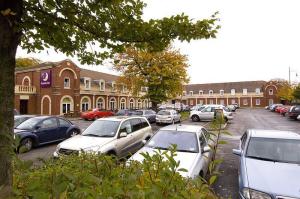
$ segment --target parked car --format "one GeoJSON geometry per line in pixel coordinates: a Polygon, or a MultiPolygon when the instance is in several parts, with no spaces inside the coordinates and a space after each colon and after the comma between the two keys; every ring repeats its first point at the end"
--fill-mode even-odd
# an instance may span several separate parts
{"type": "Polygon", "coordinates": [[[190,119],[195,122],[200,121],[211,121],[214,119],[215,109],[217,109],[221,108],[223,111],[223,113],[225,121],[231,120],[233,119],[233,115],[232,114],[227,108],[222,105],[205,105],[203,109],[199,110],[195,110],[190,112],[190,119]]]}
{"type": "Polygon", "coordinates": [[[297,120],[300,120],[300,115],[298,115],[297,120]]]}
{"type": "Polygon", "coordinates": [[[136,110],[124,109],[120,110],[114,115],[119,116],[127,116],[136,115],[136,113],[137,115],[136,110]]]}
{"type": "Polygon", "coordinates": [[[63,140],[75,135],[80,134],[80,128],[70,122],[69,120],[62,118],[54,116],[38,116],[29,119],[17,126],[14,130],[15,137],[19,137],[20,141],[18,148],[23,147],[28,151],[32,149],[32,147],[59,141],[63,140]]]}
{"type": "Polygon", "coordinates": [[[230,112],[235,112],[237,108],[235,105],[228,105],[227,108],[228,108],[230,112]]]}
{"type": "Polygon", "coordinates": [[[300,114],[300,105],[295,105],[297,106],[292,106],[289,110],[287,114],[289,118],[294,119],[295,119],[295,121],[300,114]]]}
{"type": "Polygon", "coordinates": [[[180,122],[181,118],[181,115],[175,110],[163,110],[159,111],[156,115],[156,123],[159,124],[163,123],[164,124],[171,124],[176,122],[180,122]]]}
{"type": "Polygon", "coordinates": [[[285,107],[282,105],[280,105],[276,107],[275,110],[276,113],[280,113],[280,110],[285,107]]]}
{"type": "Polygon", "coordinates": [[[36,116],[37,115],[15,115],[14,118],[14,128],[15,128],[22,123],[27,120],[36,116]]]}
{"type": "Polygon", "coordinates": [[[80,135],[75,136],[69,139],[64,141],[58,145],[56,150],[54,153],[54,157],[59,157],[60,155],[79,154],[81,150],[90,153],[100,153],[109,155],[113,155],[119,157],[125,157],[135,152],[143,146],[143,140],[147,140],[151,138],[152,134],[152,129],[148,121],[144,117],[134,116],[129,117],[125,116],[111,116],[113,117],[101,118],[95,121],[80,135]]]}
{"type": "Polygon", "coordinates": [[[135,115],[146,117],[149,122],[149,123],[153,123],[156,122],[156,112],[152,110],[137,110],[136,112],[135,110],[135,115]]]}
{"type": "Polygon", "coordinates": [[[153,156],[157,150],[168,150],[171,145],[173,144],[177,145],[177,155],[174,157],[176,161],[180,161],[179,167],[182,168],[187,169],[187,172],[180,172],[181,175],[185,177],[194,178],[198,176],[204,177],[206,175],[208,168],[212,155],[212,151],[208,144],[209,140],[209,133],[204,127],[196,125],[170,125],[160,129],[145,145],[143,148],[142,148],[129,159],[129,161],[138,161],[142,162],[144,158],[140,153],[148,153],[153,156]]]}
{"type": "Polygon", "coordinates": [[[99,118],[112,116],[115,114],[112,111],[102,110],[98,108],[97,108],[93,109],[93,110],[81,113],[81,118],[87,120],[95,120],[99,118]]]}
{"type": "Polygon", "coordinates": [[[271,130],[258,130],[252,129],[246,131],[242,137],[241,140],[239,149],[233,149],[233,153],[240,156],[239,179],[239,192],[240,198],[245,199],[253,198],[275,199],[300,198],[299,186],[300,172],[300,135],[292,132],[271,130]]]}
{"type": "Polygon", "coordinates": [[[280,109],[279,113],[284,116],[285,116],[288,111],[289,110],[291,106],[284,106],[280,109]]]}
{"type": "Polygon", "coordinates": [[[274,104],[270,106],[270,111],[274,112],[278,106],[283,106],[283,104],[274,104]]]}
{"type": "Polygon", "coordinates": [[[238,103],[233,103],[232,106],[233,104],[236,108],[237,109],[241,108],[240,107],[238,103]]]}

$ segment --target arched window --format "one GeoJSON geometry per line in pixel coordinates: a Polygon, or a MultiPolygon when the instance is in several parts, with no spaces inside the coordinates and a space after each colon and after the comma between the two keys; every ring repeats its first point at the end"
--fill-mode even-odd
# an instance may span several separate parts
{"type": "Polygon", "coordinates": [[[111,110],[115,110],[116,108],[116,99],[115,98],[111,98],[109,102],[110,108],[111,110]]]}
{"type": "Polygon", "coordinates": [[[120,102],[120,109],[126,109],[126,101],[123,97],[120,102]]]}
{"type": "Polygon", "coordinates": [[[141,109],[142,107],[142,100],[140,98],[138,101],[138,109],[141,109]]]}
{"type": "Polygon", "coordinates": [[[134,109],[134,99],[130,99],[129,103],[130,109],[134,109]]]}
{"type": "Polygon", "coordinates": [[[90,100],[86,97],[85,96],[82,100],[81,105],[81,111],[83,112],[89,110],[90,104],[90,100]]]}
{"type": "Polygon", "coordinates": [[[62,113],[65,114],[63,113],[67,113],[73,110],[71,108],[72,102],[72,101],[69,97],[65,97],[64,99],[63,97],[62,104],[62,113]]]}
{"type": "Polygon", "coordinates": [[[96,102],[97,106],[97,108],[101,109],[105,109],[105,100],[101,97],[99,97],[96,102]]]}
{"type": "Polygon", "coordinates": [[[231,95],[235,95],[235,89],[231,89],[231,95]]]}
{"type": "Polygon", "coordinates": [[[213,95],[213,90],[209,90],[209,94],[210,96],[213,95]]]}

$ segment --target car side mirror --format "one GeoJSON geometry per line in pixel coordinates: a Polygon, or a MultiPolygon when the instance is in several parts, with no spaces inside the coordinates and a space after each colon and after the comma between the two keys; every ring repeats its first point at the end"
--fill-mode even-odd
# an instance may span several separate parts
{"type": "Polygon", "coordinates": [[[210,150],[212,149],[208,146],[206,146],[204,147],[202,152],[204,153],[212,151],[210,150]]]}
{"type": "Polygon", "coordinates": [[[240,156],[241,156],[241,150],[237,149],[232,149],[233,154],[240,156]]]}
{"type": "Polygon", "coordinates": [[[120,134],[120,138],[125,137],[127,137],[127,133],[125,132],[121,132],[120,134]]]}

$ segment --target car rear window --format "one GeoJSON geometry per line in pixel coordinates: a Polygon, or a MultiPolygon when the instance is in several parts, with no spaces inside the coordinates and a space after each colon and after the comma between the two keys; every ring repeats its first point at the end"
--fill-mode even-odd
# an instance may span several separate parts
{"type": "Polygon", "coordinates": [[[161,115],[170,115],[170,111],[160,111],[156,114],[161,115]]]}

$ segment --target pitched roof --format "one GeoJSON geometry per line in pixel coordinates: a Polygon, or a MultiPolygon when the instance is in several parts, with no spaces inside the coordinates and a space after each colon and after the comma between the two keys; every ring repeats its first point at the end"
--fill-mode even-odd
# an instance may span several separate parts
{"type": "Polygon", "coordinates": [[[80,72],[80,76],[81,78],[86,77],[88,77],[92,79],[93,80],[100,80],[102,79],[106,81],[107,82],[115,81],[120,77],[116,75],[113,75],[97,71],[90,70],[86,69],[82,69],[81,67],[80,72]]]}
{"type": "Polygon", "coordinates": [[[214,93],[219,93],[220,90],[224,90],[224,93],[230,93],[231,91],[231,89],[235,89],[235,92],[241,92],[244,90],[242,89],[247,89],[248,92],[255,92],[256,87],[257,88],[259,88],[262,90],[263,85],[267,82],[263,81],[243,81],[239,82],[234,82],[218,83],[198,84],[189,84],[185,86],[185,90],[188,91],[186,92],[193,91],[193,93],[198,93],[201,89],[205,95],[209,93],[209,90],[213,90],[214,93]]]}

